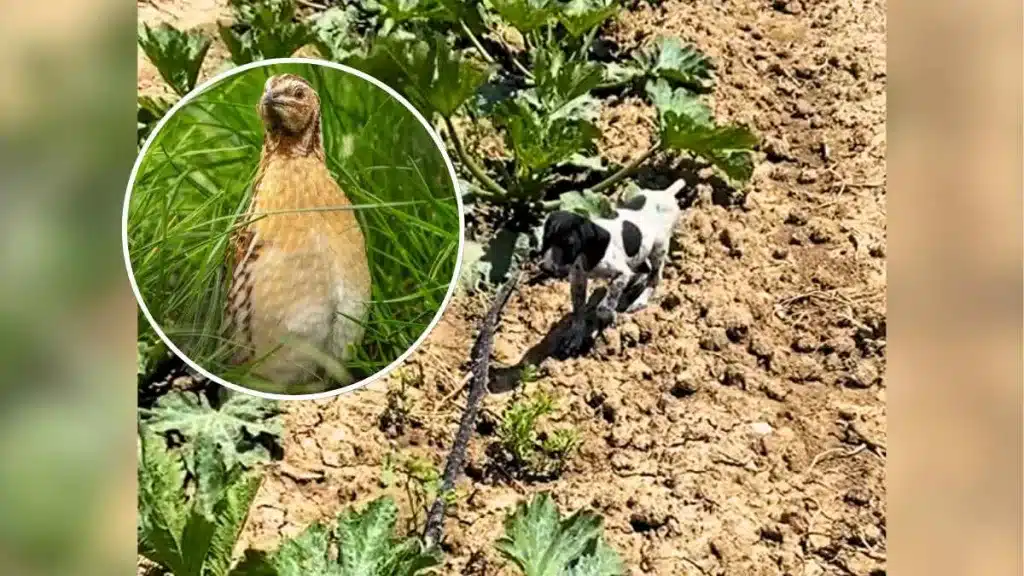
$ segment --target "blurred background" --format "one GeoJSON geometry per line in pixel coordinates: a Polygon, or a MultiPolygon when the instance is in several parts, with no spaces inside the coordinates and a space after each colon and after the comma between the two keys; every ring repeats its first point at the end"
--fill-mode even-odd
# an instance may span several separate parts
{"type": "Polygon", "coordinates": [[[5,42],[0,61],[0,329],[0,574],[125,574],[134,568],[135,453],[134,448],[135,306],[124,270],[120,236],[120,208],[135,153],[135,6],[111,0],[28,2],[0,0],[0,36],[5,42]]]}

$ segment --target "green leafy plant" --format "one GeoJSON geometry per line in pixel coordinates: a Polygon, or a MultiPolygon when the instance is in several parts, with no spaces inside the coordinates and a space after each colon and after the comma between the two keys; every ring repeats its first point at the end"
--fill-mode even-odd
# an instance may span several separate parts
{"type": "Polygon", "coordinates": [[[230,0],[234,22],[230,26],[219,25],[220,36],[230,51],[232,61],[237,65],[265,59],[288,57],[301,47],[313,41],[315,36],[308,22],[298,20],[293,0],[230,0]]]}
{"type": "Polygon", "coordinates": [[[577,432],[572,429],[561,429],[543,435],[539,430],[540,420],[555,411],[554,400],[544,392],[537,392],[533,396],[514,402],[503,411],[498,429],[498,437],[500,445],[509,458],[513,467],[528,475],[537,476],[557,476],[578,446],[579,440],[577,432]]]}
{"type": "Polygon", "coordinates": [[[603,541],[602,517],[592,513],[579,511],[567,518],[563,519],[549,494],[541,493],[528,502],[519,504],[514,512],[506,518],[504,525],[505,532],[495,545],[500,553],[517,567],[524,576],[616,576],[623,573],[623,566],[617,553],[603,541]]]}
{"type": "MultiPolygon", "coordinates": [[[[303,45],[314,44],[323,57],[361,69],[395,88],[432,120],[438,120],[466,179],[464,199],[472,211],[474,202],[486,202],[536,213],[554,209],[567,209],[593,216],[609,214],[607,202],[593,198],[611,191],[644,164],[656,156],[680,154],[714,167],[728,185],[740,190],[752,175],[757,137],[745,127],[718,123],[698,96],[714,89],[714,65],[702,52],[674,37],[660,37],[648,45],[612,58],[598,57],[595,45],[602,27],[622,9],[636,4],[604,0],[496,0],[463,2],[454,0],[369,0],[339,4],[305,18],[298,15],[292,0],[231,0],[234,23],[219,30],[236,64],[290,55],[303,45]],[[605,96],[619,91],[640,95],[658,109],[657,139],[621,166],[596,153],[601,134],[597,121],[605,96]],[[477,133],[495,129],[504,142],[504,156],[480,152],[455,126],[477,125],[477,133]],[[513,48],[497,30],[504,22],[519,32],[524,43],[513,48]],[[683,99],[690,102],[678,110],[664,104],[683,99]],[[576,188],[576,194],[565,195],[566,188],[576,188]],[[658,97],[666,92],[680,96],[658,97]]],[[[490,285],[508,263],[495,261],[496,251],[490,246],[467,250],[469,266],[463,289],[481,288],[479,263],[490,285]]],[[[147,133],[161,110],[140,104],[139,139],[147,133]]],[[[521,232],[521,218],[506,225],[521,232]]]]}
{"type": "Polygon", "coordinates": [[[558,15],[559,21],[572,36],[579,37],[595,30],[607,20],[616,14],[620,8],[619,2],[615,0],[570,0],[563,4],[562,9],[558,15]]]}
{"type": "Polygon", "coordinates": [[[412,576],[423,573],[440,562],[438,551],[425,549],[418,538],[398,538],[393,534],[398,512],[397,506],[391,498],[383,497],[369,503],[362,511],[348,510],[342,513],[332,528],[317,522],[311,525],[297,537],[287,541],[275,552],[269,555],[249,552],[236,571],[237,575],[294,576],[412,576]]]}
{"type": "MultiPolygon", "coordinates": [[[[367,71],[397,89],[424,113],[440,121],[461,168],[467,173],[465,200],[543,209],[569,209],[594,215],[604,213],[608,205],[587,194],[604,194],[657,154],[686,153],[721,170],[728,183],[739,188],[751,177],[756,139],[745,127],[717,124],[711,116],[697,118],[661,110],[652,91],[643,89],[645,82],[680,91],[699,104],[698,94],[710,91],[715,83],[711,60],[675,37],[663,37],[612,62],[597,60],[594,48],[600,30],[622,7],[612,0],[491,0],[485,3],[460,3],[443,0],[387,0],[373,3],[357,3],[325,12],[315,24],[323,50],[355,67],[367,71]],[[658,139],[621,167],[608,162],[597,155],[596,144],[602,134],[597,122],[603,95],[616,90],[633,90],[659,108],[658,139]],[[501,135],[507,156],[480,158],[456,128],[456,117],[475,123],[484,118],[501,135]],[[566,180],[565,172],[582,171],[593,175],[576,195],[554,195],[551,191],[566,180]],[[495,29],[502,21],[520,32],[524,47],[512,48],[495,29]],[[368,27],[357,31],[356,20],[368,27]]],[[[477,250],[471,250],[470,259],[478,263],[477,250]]]]}
{"type": "Polygon", "coordinates": [[[139,408],[140,418],[151,432],[163,434],[174,432],[181,435],[186,441],[182,456],[189,470],[195,473],[199,456],[198,452],[203,442],[215,444],[226,467],[231,469],[238,465],[251,468],[258,462],[267,460],[271,457],[263,443],[259,442],[261,436],[277,439],[281,434],[280,414],[282,410],[278,403],[247,394],[229,392],[218,387],[219,393],[224,397],[213,404],[203,392],[172,391],[158,399],[154,408],[139,408]]]}
{"type": "Polygon", "coordinates": [[[239,573],[230,570],[232,555],[236,541],[248,515],[249,508],[260,484],[260,476],[246,471],[240,467],[230,468],[226,465],[217,443],[203,436],[196,439],[192,497],[185,497],[186,473],[180,453],[167,450],[163,438],[144,427],[140,432],[138,460],[138,513],[137,536],[139,553],[175,576],[225,576],[239,573]]]}
{"type": "Polygon", "coordinates": [[[658,153],[684,153],[718,168],[730,186],[742,187],[752,174],[756,137],[744,127],[718,124],[697,96],[714,88],[713,64],[704,54],[674,37],[663,37],[612,62],[596,60],[593,48],[600,30],[623,6],[611,0],[498,0],[463,2],[452,0],[381,0],[349,3],[327,9],[308,19],[298,17],[292,0],[231,0],[234,23],[220,29],[235,64],[289,55],[305,44],[314,43],[323,56],[364,70],[397,89],[425,114],[440,118],[461,167],[468,173],[468,199],[546,209],[586,209],[589,215],[601,213],[596,202],[580,203],[575,196],[551,197],[550,191],[564,178],[563,170],[583,170],[603,176],[579,192],[605,193],[658,153]],[[623,166],[611,165],[595,153],[601,133],[595,122],[602,103],[597,95],[618,89],[635,90],[658,108],[658,140],[623,166]],[[503,137],[510,158],[481,160],[459,135],[452,121],[455,117],[487,118],[503,137]],[[507,46],[494,31],[501,20],[518,30],[526,44],[522,50],[507,46]],[[693,102],[682,110],[667,110],[658,95],[668,89],[693,102]]]}
{"type": "Polygon", "coordinates": [[[157,69],[161,76],[174,90],[179,95],[185,95],[194,88],[203,62],[211,44],[211,39],[199,30],[182,31],[167,23],[163,23],[153,28],[142,22],[138,29],[138,42],[149,59],[157,69]]]}
{"type": "Polygon", "coordinates": [[[530,33],[540,28],[549,22],[556,15],[557,3],[552,0],[492,0],[491,4],[499,16],[522,33],[530,33]]]}
{"type": "Polygon", "coordinates": [[[711,63],[709,59],[691,46],[685,45],[676,37],[661,37],[652,45],[633,54],[633,60],[639,67],[639,71],[651,79],[663,78],[675,86],[684,87],[695,92],[705,92],[711,89],[714,82],[711,63]]]}
{"type": "Polygon", "coordinates": [[[648,84],[647,90],[658,110],[661,121],[661,140],[667,148],[689,152],[704,159],[717,167],[733,182],[744,182],[752,176],[753,162],[750,149],[757,144],[757,139],[746,129],[733,126],[719,126],[713,120],[710,109],[706,105],[684,89],[671,89],[663,79],[648,84]]]}
{"type": "Polygon", "coordinates": [[[362,511],[349,510],[341,514],[332,528],[316,522],[297,537],[287,541],[271,554],[250,550],[233,566],[232,555],[260,483],[260,475],[240,467],[228,467],[217,442],[204,434],[195,438],[196,470],[187,474],[181,452],[168,450],[163,439],[147,427],[141,427],[139,439],[138,491],[138,546],[140,554],[174,576],[414,576],[437,564],[440,556],[436,550],[426,550],[417,537],[399,538],[393,534],[399,510],[392,499],[381,498],[372,502],[362,511]]]}
{"type": "Polygon", "coordinates": [[[377,40],[366,56],[353,56],[346,63],[371,74],[385,82],[400,86],[403,92],[418,109],[426,113],[450,117],[462,104],[468,100],[487,79],[493,70],[487,65],[466,57],[464,53],[452,49],[441,35],[434,34],[422,40],[408,38],[384,37],[377,40]]]}

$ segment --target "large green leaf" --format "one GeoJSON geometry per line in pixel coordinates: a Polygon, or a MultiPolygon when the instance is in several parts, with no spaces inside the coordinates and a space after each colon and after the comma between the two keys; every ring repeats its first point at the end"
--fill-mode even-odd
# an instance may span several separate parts
{"type": "Polygon", "coordinates": [[[211,39],[199,30],[187,31],[180,31],[170,24],[165,22],[153,28],[144,23],[138,26],[138,42],[149,59],[157,69],[163,79],[180,95],[184,95],[194,88],[204,59],[211,44],[211,39]]]}
{"type": "Polygon", "coordinates": [[[609,218],[613,217],[615,210],[611,202],[607,196],[587,190],[583,192],[567,192],[560,195],[559,200],[559,209],[574,212],[589,218],[609,218]]]}
{"type": "Polygon", "coordinates": [[[293,0],[230,0],[234,22],[231,26],[219,25],[220,35],[227,46],[235,64],[242,64],[265,59],[289,57],[299,48],[315,40],[314,35],[308,24],[297,19],[293,0]]]}
{"type": "Polygon", "coordinates": [[[599,26],[618,11],[621,4],[615,0],[570,0],[561,6],[561,10],[558,14],[558,19],[572,36],[580,37],[599,26]]]}
{"type": "Polygon", "coordinates": [[[283,412],[277,403],[246,394],[233,393],[217,408],[213,408],[204,394],[192,392],[172,391],[159,399],[152,409],[140,409],[140,414],[151,430],[160,434],[175,430],[192,442],[188,445],[192,448],[183,455],[191,470],[196,471],[196,450],[199,445],[194,441],[201,437],[208,439],[216,444],[226,469],[231,470],[237,464],[249,467],[259,461],[268,459],[269,455],[263,446],[251,440],[262,433],[278,438],[281,433],[281,426],[277,416],[283,412]]]}
{"type": "Polygon", "coordinates": [[[315,523],[306,528],[299,536],[286,542],[276,553],[273,562],[279,576],[304,576],[337,575],[343,574],[333,562],[330,557],[330,530],[319,523],[315,523]]]}
{"type": "Polygon", "coordinates": [[[334,532],[320,523],[311,525],[297,537],[286,542],[269,558],[251,554],[232,572],[233,576],[263,576],[271,573],[280,576],[415,576],[438,564],[439,560],[436,552],[425,552],[417,539],[397,540],[393,534],[398,508],[390,497],[383,497],[372,502],[361,512],[348,510],[340,515],[334,532]]]}
{"type": "Polygon", "coordinates": [[[547,111],[551,114],[567,103],[587,93],[602,81],[602,70],[600,66],[583,60],[567,59],[564,53],[555,46],[540,50],[536,54],[533,69],[537,95],[547,111]]]}
{"type": "Polygon", "coordinates": [[[574,153],[590,151],[594,149],[594,143],[600,134],[599,129],[590,121],[570,117],[553,115],[544,118],[523,96],[505,102],[496,109],[496,121],[505,128],[506,139],[509,146],[515,153],[518,175],[521,179],[541,177],[542,173],[556,164],[572,157],[574,153]]]}
{"type": "Polygon", "coordinates": [[[164,439],[148,426],[140,426],[138,478],[139,552],[177,576],[226,576],[236,542],[260,482],[260,476],[240,468],[227,471],[218,443],[213,439],[202,435],[194,441],[196,465],[195,478],[196,488],[187,503],[184,471],[179,451],[168,451],[164,439]]]}
{"type": "Polygon", "coordinates": [[[646,76],[646,72],[641,66],[629,63],[623,64],[612,62],[605,65],[603,69],[603,82],[607,84],[625,84],[642,77],[646,76]]]}
{"type": "Polygon", "coordinates": [[[668,149],[688,151],[701,157],[720,169],[735,184],[742,184],[749,180],[753,172],[753,149],[758,143],[757,137],[747,128],[740,126],[717,126],[712,118],[710,109],[695,96],[683,89],[671,90],[663,80],[648,84],[648,93],[659,112],[661,137],[663,145],[668,149]]]}
{"type": "Polygon", "coordinates": [[[260,475],[250,473],[240,467],[229,468],[215,439],[208,436],[199,436],[195,441],[196,490],[193,496],[193,511],[203,516],[209,523],[209,534],[203,576],[227,576],[235,545],[261,481],[260,475]]]}
{"type": "Polygon", "coordinates": [[[374,44],[369,55],[365,58],[357,57],[350,59],[348,63],[377,77],[405,95],[417,108],[426,113],[436,112],[444,116],[450,116],[477,91],[493,71],[492,67],[464,57],[461,52],[452,51],[445,39],[439,35],[435,35],[426,40],[415,40],[392,38],[380,38],[374,44]]]}
{"type": "Polygon", "coordinates": [[[646,88],[647,94],[658,113],[660,119],[664,121],[665,115],[669,113],[686,116],[701,124],[712,124],[711,110],[706,104],[693,94],[683,89],[673,89],[666,80],[660,79],[656,81],[648,82],[646,88]]]}
{"type": "Polygon", "coordinates": [[[568,570],[565,576],[617,576],[624,573],[624,566],[618,554],[599,537],[593,543],[592,550],[580,557],[577,563],[568,570]]]}
{"type": "Polygon", "coordinates": [[[214,503],[213,510],[214,532],[211,539],[210,553],[206,563],[207,571],[204,576],[226,576],[237,540],[248,517],[249,511],[261,484],[262,478],[256,474],[238,468],[228,473],[224,488],[220,494],[220,499],[214,503]]]}
{"type": "Polygon", "coordinates": [[[702,92],[707,91],[713,85],[712,64],[707,57],[690,45],[684,45],[677,37],[661,37],[651,46],[634,54],[634,58],[651,78],[662,78],[677,86],[683,86],[695,91],[702,92]]]}
{"type": "Polygon", "coordinates": [[[541,493],[528,503],[521,503],[505,521],[505,534],[495,543],[499,552],[519,568],[525,576],[562,576],[568,574],[593,574],[616,575],[621,574],[621,567],[615,552],[601,545],[602,519],[593,513],[579,512],[563,520],[548,493],[541,493]]]}
{"type": "Polygon", "coordinates": [[[491,4],[496,12],[506,21],[522,33],[526,34],[541,27],[554,17],[558,8],[554,0],[491,0],[491,4]]]}
{"type": "Polygon", "coordinates": [[[205,563],[210,551],[215,529],[214,521],[196,507],[192,507],[181,537],[182,565],[180,571],[175,571],[173,576],[202,576],[205,563]]]}
{"type": "Polygon", "coordinates": [[[389,499],[379,499],[372,502],[361,512],[348,510],[339,517],[336,530],[340,542],[339,562],[345,574],[374,574],[387,557],[392,544],[392,534],[398,511],[394,501],[389,499]]]}
{"type": "Polygon", "coordinates": [[[376,0],[383,18],[390,19],[396,25],[418,20],[430,23],[444,23],[453,24],[464,23],[471,29],[475,31],[483,31],[483,24],[476,0],[376,0]]]}
{"type": "Polygon", "coordinates": [[[168,451],[163,439],[147,430],[140,430],[137,474],[138,522],[138,546],[140,554],[174,571],[182,571],[180,539],[188,517],[183,488],[185,475],[180,459],[168,451]]]}

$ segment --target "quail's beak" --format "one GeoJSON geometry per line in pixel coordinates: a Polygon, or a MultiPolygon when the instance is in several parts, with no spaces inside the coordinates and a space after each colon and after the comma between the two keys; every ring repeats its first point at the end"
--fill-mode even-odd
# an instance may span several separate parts
{"type": "Polygon", "coordinates": [[[267,109],[274,108],[278,106],[282,103],[279,99],[275,99],[275,95],[272,91],[268,91],[263,94],[261,101],[262,106],[267,109]]]}

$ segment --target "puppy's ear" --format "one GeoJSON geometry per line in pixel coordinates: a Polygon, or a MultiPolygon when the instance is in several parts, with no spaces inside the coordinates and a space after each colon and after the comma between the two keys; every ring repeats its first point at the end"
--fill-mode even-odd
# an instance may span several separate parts
{"type": "Polygon", "coordinates": [[[549,214],[545,221],[543,230],[541,252],[543,252],[555,245],[560,243],[565,235],[573,226],[576,215],[569,212],[561,211],[556,211],[549,214]]]}
{"type": "Polygon", "coordinates": [[[574,232],[578,236],[577,244],[585,259],[585,268],[589,270],[593,269],[599,263],[606,253],[611,239],[610,233],[604,228],[595,224],[589,220],[583,219],[581,223],[577,226],[574,232]]]}
{"type": "Polygon", "coordinates": [[[551,247],[554,242],[554,238],[558,225],[555,219],[555,213],[553,212],[548,215],[544,222],[541,234],[541,240],[540,253],[544,253],[551,247]]]}
{"type": "Polygon", "coordinates": [[[541,253],[545,253],[550,250],[554,261],[560,265],[570,265],[575,261],[582,248],[583,234],[579,229],[587,220],[575,213],[564,211],[557,211],[551,213],[545,222],[541,253]]]}

